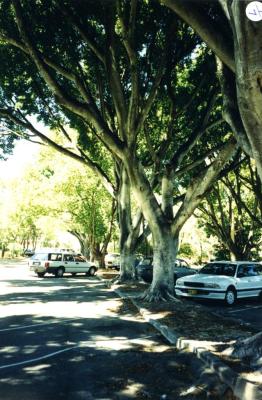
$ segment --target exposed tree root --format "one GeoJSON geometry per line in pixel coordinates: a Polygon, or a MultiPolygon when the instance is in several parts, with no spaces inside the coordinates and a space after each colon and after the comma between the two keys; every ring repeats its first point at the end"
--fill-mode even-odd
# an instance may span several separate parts
{"type": "Polygon", "coordinates": [[[223,353],[228,356],[235,358],[249,360],[250,365],[251,364],[256,364],[258,361],[262,359],[262,332],[259,332],[259,333],[249,338],[240,340],[235,343],[235,344],[224,351],[223,353]]]}
{"type": "Polygon", "coordinates": [[[113,278],[109,281],[109,285],[111,286],[115,284],[117,285],[120,284],[133,284],[137,283],[137,280],[134,276],[133,278],[128,276],[129,277],[125,276],[117,275],[117,276],[113,278]]]}
{"type": "Polygon", "coordinates": [[[188,398],[192,399],[192,396],[199,398],[199,396],[212,400],[238,400],[234,395],[232,389],[225,384],[221,382],[217,376],[209,369],[205,369],[201,374],[197,382],[192,386],[180,394],[180,397],[186,400],[188,398]]]}
{"type": "Polygon", "coordinates": [[[173,293],[170,293],[170,291],[161,289],[157,289],[153,290],[149,288],[144,293],[137,297],[143,301],[152,303],[153,302],[163,302],[172,301],[179,302],[179,300],[175,297],[173,293]]]}

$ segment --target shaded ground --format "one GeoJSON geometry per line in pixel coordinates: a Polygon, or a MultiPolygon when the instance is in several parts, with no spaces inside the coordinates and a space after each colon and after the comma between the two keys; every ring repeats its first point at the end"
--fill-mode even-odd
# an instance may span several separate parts
{"type": "MultiPolygon", "coordinates": [[[[205,347],[243,377],[251,382],[257,383],[262,386],[262,376],[261,369],[257,371],[257,367],[253,367],[246,361],[233,359],[223,354],[223,350],[238,340],[247,338],[258,332],[250,326],[240,323],[236,320],[219,316],[211,312],[203,305],[198,303],[185,300],[179,300],[175,302],[148,303],[140,300],[138,296],[147,288],[147,285],[142,283],[134,283],[136,284],[116,285],[111,287],[117,290],[120,290],[123,295],[128,297],[130,296],[134,298],[137,305],[149,313],[151,318],[166,326],[177,334],[179,338],[186,340],[200,341],[201,346],[205,347]]],[[[112,279],[112,274],[103,273],[104,279],[112,279]]]]}
{"type": "Polygon", "coordinates": [[[106,288],[103,282],[95,277],[76,277],[66,276],[60,279],[52,277],[38,278],[29,273],[25,263],[11,264],[1,270],[0,283],[1,294],[0,307],[0,400],[50,400],[54,399],[69,400],[129,400],[133,399],[172,400],[181,399],[196,400],[216,399],[222,399],[221,395],[227,390],[201,362],[189,352],[179,351],[168,343],[151,325],[147,324],[129,299],[122,299],[112,290],[106,288]],[[212,383],[207,390],[205,385],[207,381],[212,383]]]}

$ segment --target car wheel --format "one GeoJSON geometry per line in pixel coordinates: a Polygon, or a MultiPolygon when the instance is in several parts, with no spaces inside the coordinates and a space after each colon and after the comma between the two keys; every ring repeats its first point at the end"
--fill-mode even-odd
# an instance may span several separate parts
{"type": "Polygon", "coordinates": [[[64,269],[62,268],[58,268],[55,275],[57,278],[62,278],[64,273],[64,269]]]}
{"type": "Polygon", "coordinates": [[[45,273],[39,273],[38,271],[37,276],[41,278],[44,277],[45,273]]]}
{"type": "Polygon", "coordinates": [[[95,267],[91,267],[89,270],[89,273],[88,271],[87,275],[92,276],[94,276],[96,271],[95,267]]]}
{"type": "Polygon", "coordinates": [[[234,288],[228,288],[225,295],[225,299],[226,305],[232,306],[231,305],[235,304],[237,296],[236,297],[236,292],[234,288]]]}

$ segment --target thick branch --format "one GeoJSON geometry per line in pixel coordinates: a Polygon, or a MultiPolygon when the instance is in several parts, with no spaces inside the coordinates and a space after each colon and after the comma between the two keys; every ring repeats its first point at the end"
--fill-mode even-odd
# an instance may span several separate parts
{"type": "Polygon", "coordinates": [[[30,56],[44,80],[55,95],[59,104],[65,107],[72,112],[80,116],[85,120],[93,124],[98,134],[107,144],[111,151],[112,151],[120,157],[123,156],[122,149],[122,144],[118,137],[109,130],[105,122],[97,111],[83,103],[71,98],[64,91],[52,76],[49,71],[39,52],[34,46],[26,30],[25,23],[23,19],[21,5],[19,0],[11,0],[15,11],[18,28],[23,41],[27,48],[30,56]]]}
{"type": "Polygon", "coordinates": [[[79,33],[84,41],[100,61],[105,65],[105,57],[102,51],[95,42],[88,34],[86,30],[79,20],[77,18],[72,12],[72,10],[70,10],[65,6],[61,4],[58,4],[58,6],[62,12],[71,24],[79,33]]]}
{"type": "Polygon", "coordinates": [[[216,25],[209,16],[204,14],[200,7],[196,2],[181,0],[159,0],[159,2],[165,5],[171,9],[175,12],[194,29],[196,33],[200,36],[222,61],[234,72],[235,68],[234,53],[233,46],[230,40],[222,34],[220,30],[217,29],[216,25]]]}
{"type": "Polygon", "coordinates": [[[136,129],[136,133],[138,133],[142,128],[154,101],[156,97],[159,86],[163,77],[166,65],[166,55],[164,51],[164,54],[162,58],[153,83],[150,91],[147,98],[142,106],[141,112],[139,118],[136,129]]]}
{"type": "Polygon", "coordinates": [[[223,96],[223,116],[224,120],[228,123],[232,130],[240,146],[246,154],[252,157],[252,151],[249,140],[246,133],[241,117],[239,110],[237,99],[236,87],[235,78],[234,74],[225,66],[217,59],[217,65],[218,75],[220,82],[222,90],[223,96]]]}
{"type": "Polygon", "coordinates": [[[134,31],[136,11],[137,0],[131,0],[131,6],[129,24],[127,27],[125,23],[120,0],[117,0],[117,7],[118,13],[121,29],[121,34],[126,51],[127,52],[130,64],[131,79],[131,83],[132,87],[130,96],[128,113],[127,128],[128,131],[131,135],[131,143],[133,138],[132,132],[133,133],[137,116],[139,104],[139,86],[137,66],[137,57],[135,51],[133,47],[134,39],[134,31]]]}
{"type": "Polygon", "coordinates": [[[199,127],[194,131],[192,133],[186,141],[187,142],[183,143],[173,156],[170,162],[170,167],[174,170],[179,166],[180,166],[182,162],[187,155],[191,150],[207,129],[211,129],[207,125],[209,117],[211,113],[213,107],[216,100],[217,95],[216,90],[212,89],[211,95],[207,103],[207,106],[201,122],[199,127]]]}
{"type": "Polygon", "coordinates": [[[99,165],[94,162],[86,156],[84,158],[73,152],[59,145],[55,142],[42,133],[37,129],[27,120],[27,122],[21,120],[11,113],[11,111],[4,109],[0,109],[0,116],[11,121],[24,129],[28,130],[38,137],[44,142],[60,153],[65,155],[89,167],[101,180],[103,184],[106,189],[110,194],[110,195],[114,197],[114,189],[108,177],[102,170],[99,165]]]}
{"type": "Polygon", "coordinates": [[[237,149],[237,146],[235,140],[231,140],[227,143],[226,143],[212,164],[211,164],[201,173],[196,177],[192,181],[187,190],[185,198],[174,219],[172,226],[172,233],[177,234],[183,225],[201,201],[206,193],[208,189],[218,177],[220,172],[224,166],[230,159],[234,154],[237,149]]]}

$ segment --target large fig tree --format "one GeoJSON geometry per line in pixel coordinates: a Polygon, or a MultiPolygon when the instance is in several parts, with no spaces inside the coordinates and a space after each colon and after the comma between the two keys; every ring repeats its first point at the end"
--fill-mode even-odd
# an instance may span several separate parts
{"type": "MultiPolygon", "coordinates": [[[[154,271],[153,282],[145,298],[152,300],[172,296],[174,288],[172,266],[176,255],[179,232],[225,165],[235,153],[237,145],[225,129],[218,130],[219,123],[213,110],[217,103],[217,84],[209,67],[212,60],[191,30],[170,11],[153,2],[135,1],[67,1],[63,2],[45,1],[14,0],[4,3],[1,9],[1,68],[0,79],[5,92],[0,111],[0,117],[30,131],[35,127],[28,126],[27,113],[34,113],[44,120],[46,115],[44,106],[39,110],[39,92],[59,118],[62,113],[67,122],[78,129],[79,134],[78,141],[97,151],[95,144],[102,144],[113,157],[121,172],[123,195],[118,200],[128,199],[130,187],[137,203],[148,223],[153,238],[154,258],[154,271]],[[173,210],[174,192],[182,188],[179,198],[181,202],[175,215],[173,210]],[[145,160],[145,141],[151,157],[145,160]],[[157,130],[155,121],[159,121],[162,131],[157,130]],[[206,75],[207,80],[201,83],[206,75]]],[[[121,215],[125,216],[130,211],[123,200],[121,215]]]]}

